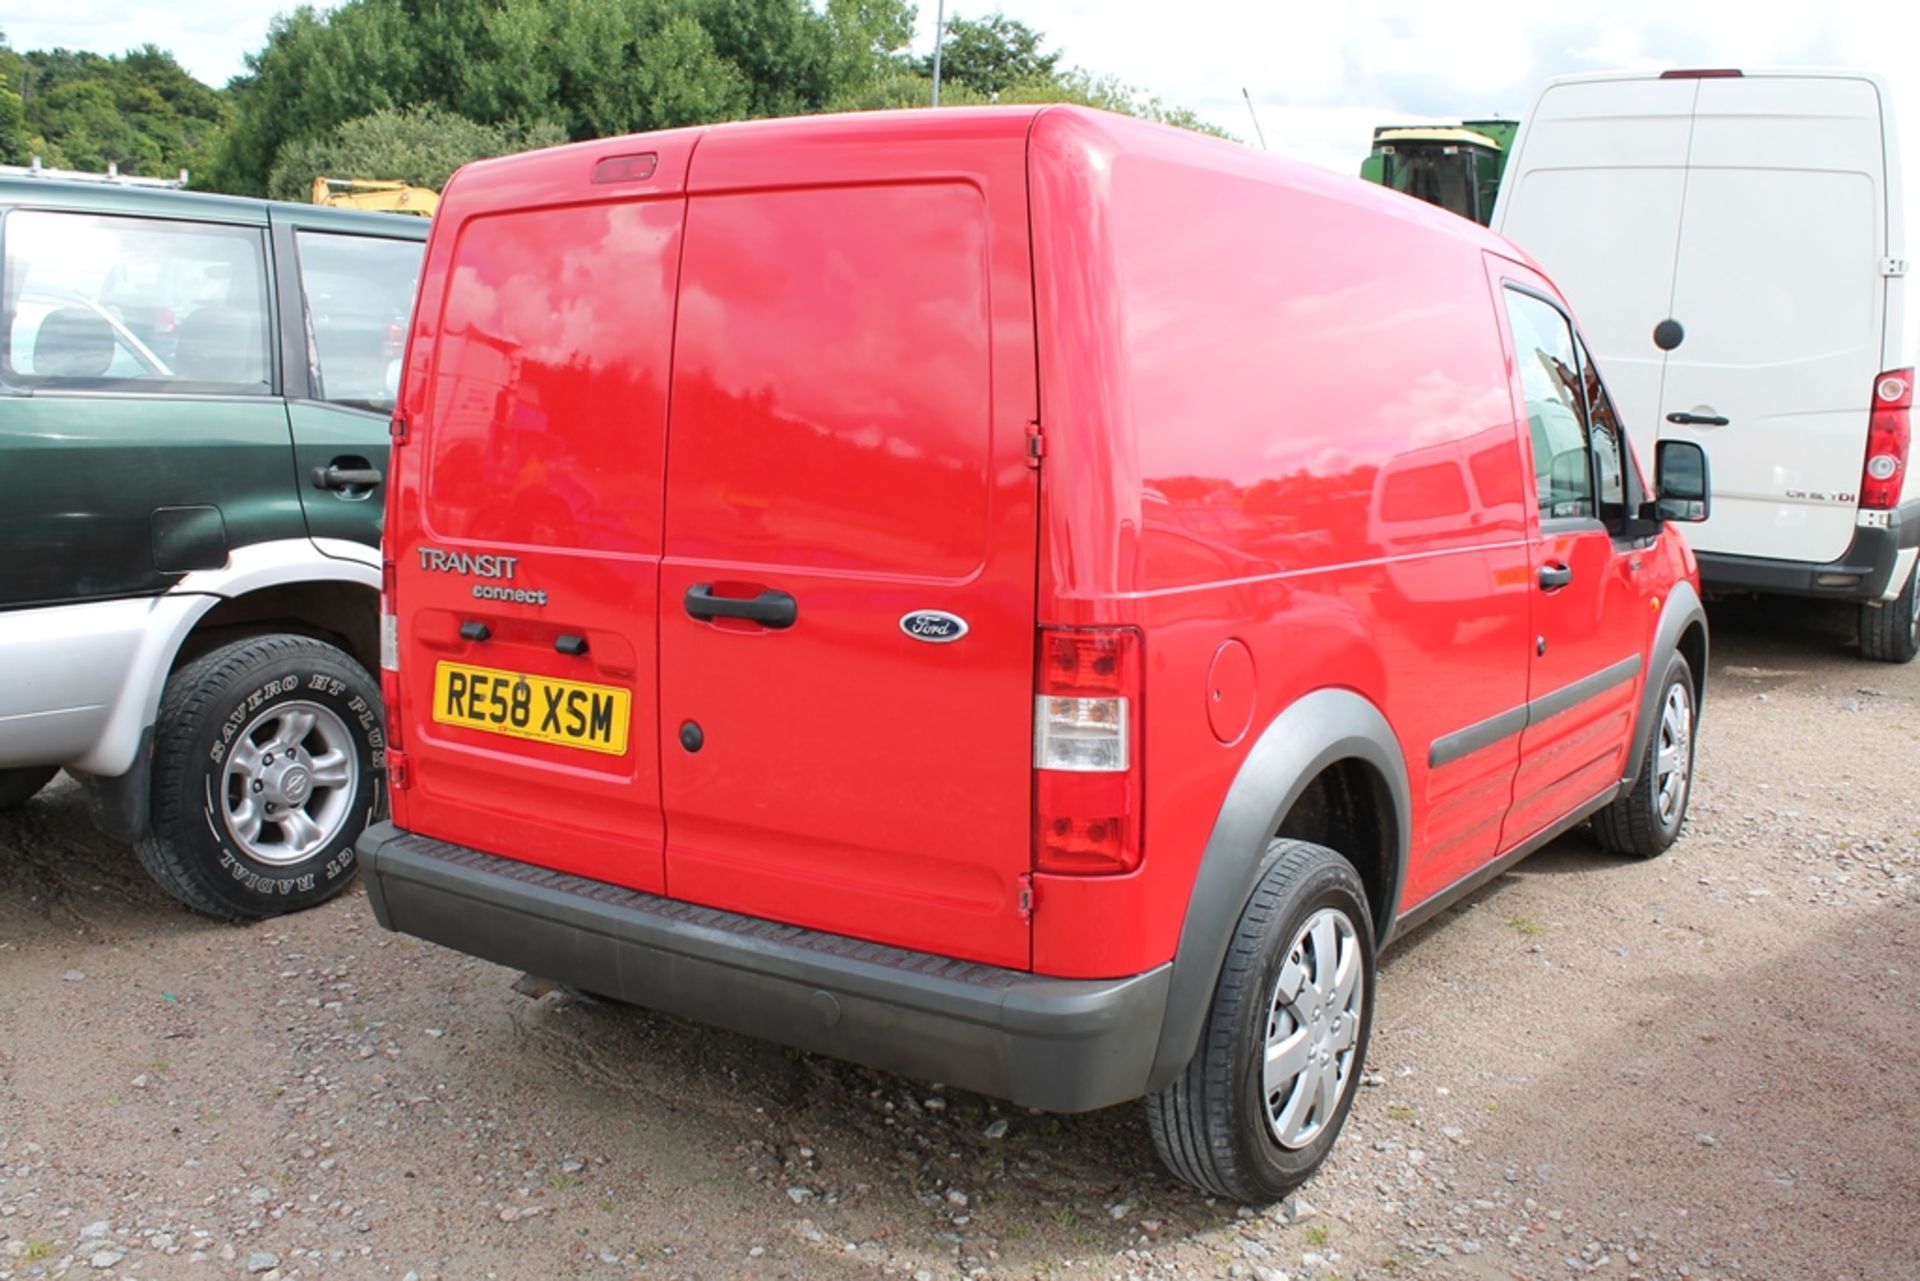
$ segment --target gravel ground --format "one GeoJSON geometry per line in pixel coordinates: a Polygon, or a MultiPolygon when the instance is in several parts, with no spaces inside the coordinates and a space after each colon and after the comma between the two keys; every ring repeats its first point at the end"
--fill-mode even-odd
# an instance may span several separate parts
{"type": "Polygon", "coordinates": [[[1846,613],[1782,603],[1719,608],[1692,824],[1668,857],[1640,865],[1602,856],[1584,834],[1562,840],[1404,942],[1384,960],[1370,1071],[1334,1160],[1290,1203],[1262,1213],[1196,1196],[1157,1170],[1139,1108],[1051,1118],[623,1008],[512,990],[516,974],[379,931],[358,892],[297,918],[239,929],[194,918],[149,886],[126,851],[94,834],[69,783],[0,819],[0,1281],[48,1277],[685,1277],[1283,1277],[1896,1279],[1920,1278],[1920,982],[1920,827],[1910,793],[1920,774],[1920,668],[1867,665],[1850,654],[1846,613]]]}

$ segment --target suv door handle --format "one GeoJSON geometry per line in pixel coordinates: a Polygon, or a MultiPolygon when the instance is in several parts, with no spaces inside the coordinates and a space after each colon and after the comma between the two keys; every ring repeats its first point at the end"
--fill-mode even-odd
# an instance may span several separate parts
{"type": "Polygon", "coordinates": [[[1669,423],[1684,425],[1727,426],[1731,422],[1727,417],[1716,415],[1701,415],[1685,412],[1672,412],[1665,417],[1669,423]]]}
{"type": "Polygon", "coordinates": [[[1539,587],[1547,591],[1555,591],[1570,585],[1573,577],[1573,571],[1569,566],[1558,564],[1541,565],[1538,574],[1539,587]]]}
{"type": "Polygon", "coordinates": [[[318,489],[338,491],[353,488],[369,488],[379,485],[383,479],[383,474],[378,468],[368,467],[357,468],[347,467],[334,463],[324,467],[315,467],[311,473],[312,483],[318,489]]]}
{"type": "Polygon", "coordinates": [[[750,599],[719,597],[712,594],[712,583],[698,583],[688,587],[684,600],[686,612],[693,618],[706,621],[718,618],[744,619],[757,622],[770,629],[784,629],[792,626],[797,619],[797,603],[792,595],[776,589],[765,590],[750,599]]]}

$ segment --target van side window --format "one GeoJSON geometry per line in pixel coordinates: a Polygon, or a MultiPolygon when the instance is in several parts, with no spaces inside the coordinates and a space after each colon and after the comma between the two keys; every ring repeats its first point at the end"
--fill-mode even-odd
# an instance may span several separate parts
{"type": "Polygon", "coordinates": [[[1591,427],[1590,437],[1593,454],[1598,499],[1603,518],[1616,518],[1624,511],[1626,451],[1624,430],[1614,405],[1584,340],[1576,336],[1591,427]]]}
{"type": "Polygon", "coordinates": [[[296,237],[308,342],[308,357],[316,397],[338,404],[383,412],[394,409],[401,353],[424,246],[420,241],[302,231],[296,237]]]}
{"type": "Polygon", "coordinates": [[[1585,403],[1581,387],[1580,362],[1571,328],[1563,313],[1539,298],[1509,289],[1506,300],[1523,390],[1539,505],[1542,519],[1590,519],[1597,515],[1585,403]]]}
{"type": "Polygon", "coordinates": [[[125,217],[17,210],[6,217],[4,232],[4,307],[0,322],[6,376],[30,386],[266,394],[271,391],[266,283],[261,232],[252,228],[125,217]]]}

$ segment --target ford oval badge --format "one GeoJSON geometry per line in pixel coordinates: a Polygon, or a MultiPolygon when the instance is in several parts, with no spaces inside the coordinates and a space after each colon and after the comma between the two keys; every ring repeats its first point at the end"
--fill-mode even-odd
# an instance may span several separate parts
{"type": "Polygon", "coordinates": [[[967,634],[969,627],[966,621],[958,616],[944,611],[932,610],[916,610],[906,614],[900,619],[899,626],[906,635],[914,639],[930,643],[949,643],[960,639],[967,634]]]}

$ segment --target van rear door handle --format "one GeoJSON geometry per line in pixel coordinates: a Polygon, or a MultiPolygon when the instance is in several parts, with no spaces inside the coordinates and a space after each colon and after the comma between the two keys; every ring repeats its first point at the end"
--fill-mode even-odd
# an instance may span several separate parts
{"type": "Polygon", "coordinates": [[[757,622],[770,629],[784,629],[792,626],[797,619],[797,603],[792,595],[776,589],[765,590],[749,600],[714,596],[710,583],[696,583],[688,588],[684,600],[686,612],[693,618],[707,621],[717,618],[743,619],[757,622]]]}
{"type": "Polygon", "coordinates": [[[1541,565],[1538,574],[1539,585],[1543,590],[1554,591],[1570,585],[1573,577],[1573,571],[1569,566],[1558,564],[1541,565]]]}
{"type": "Polygon", "coordinates": [[[1681,425],[1726,426],[1731,422],[1727,417],[1716,415],[1700,415],[1684,412],[1672,412],[1665,417],[1669,423],[1681,425]]]}

